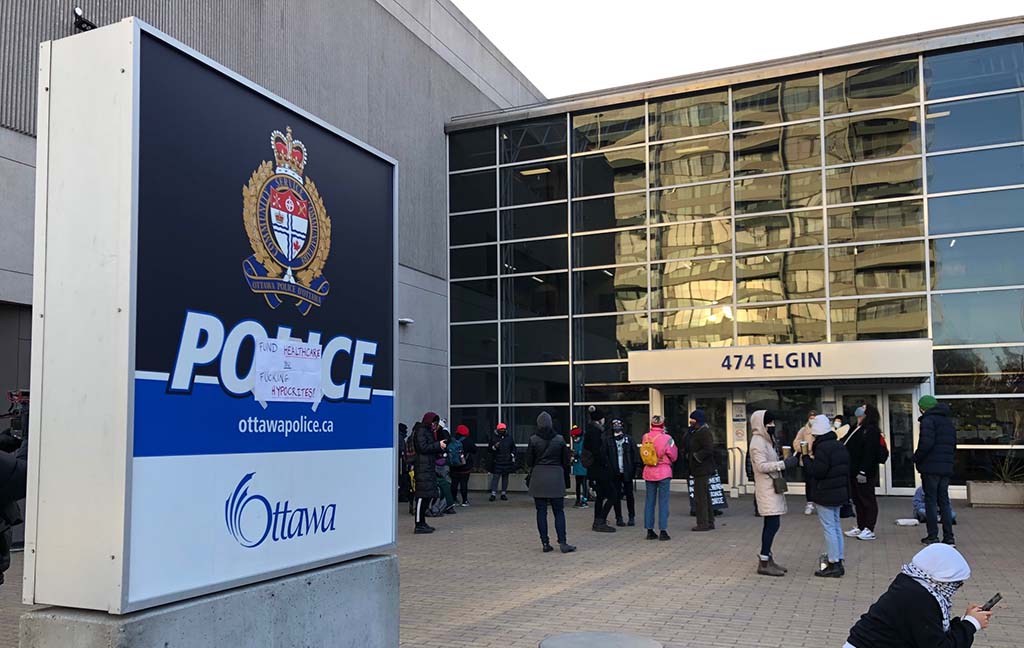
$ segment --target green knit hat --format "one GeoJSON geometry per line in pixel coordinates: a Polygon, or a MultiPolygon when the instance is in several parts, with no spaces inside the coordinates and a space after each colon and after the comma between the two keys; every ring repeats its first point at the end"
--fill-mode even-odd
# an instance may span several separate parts
{"type": "Polygon", "coordinates": [[[921,409],[926,411],[931,409],[935,407],[938,403],[935,397],[931,395],[925,395],[919,399],[918,404],[921,409]]]}

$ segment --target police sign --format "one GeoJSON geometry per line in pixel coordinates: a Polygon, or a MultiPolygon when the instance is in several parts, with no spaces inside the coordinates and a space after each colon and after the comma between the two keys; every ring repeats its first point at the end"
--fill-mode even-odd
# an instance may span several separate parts
{"type": "Polygon", "coordinates": [[[396,325],[394,316],[396,163],[389,158],[136,20],[44,45],[41,52],[40,152],[37,236],[33,387],[41,395],[33,426],[25,600],[32,602],[125,612],[355,557],[393,545],[395,537],[394,385],[396,325]]]}

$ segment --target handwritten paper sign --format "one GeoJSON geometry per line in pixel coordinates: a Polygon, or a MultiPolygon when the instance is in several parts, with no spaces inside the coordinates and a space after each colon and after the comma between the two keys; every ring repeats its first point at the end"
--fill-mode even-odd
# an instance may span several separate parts
{"type": "Polygon", "coordinates": [[[318,403],[321,398],[321,345],[296,341],[265,338],[256,340],[253,371],[254,379],[253,391],[255,399],[265,407],[267,402],[285,402],[318,403]]]}

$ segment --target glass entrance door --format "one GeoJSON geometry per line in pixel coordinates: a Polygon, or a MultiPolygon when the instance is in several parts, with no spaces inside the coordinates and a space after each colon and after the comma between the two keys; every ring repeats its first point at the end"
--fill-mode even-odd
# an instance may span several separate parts
{"type": "Polygon", "coordinates": [[[729,439],[731,438],[730,399],[727,395],[717,394],[705,394],[691,395],[668,391],[664,393],[663,408],[667,431],[678,440],[682,439],[688,425],[689,414],[696,409],[703,409],[715,440],[715,461],[724,486],[731,485],[729,439]]]}
{"type": "Polygon", "coordinates": [[[876,390],[837,391],[837,405],[852,430],[856,427],[855,409],[867,403],[874,407],[880,412],[880,426],[890,453],[890,459],[880,471],[879,487],[876,492],[881,495],[913,495],[917,479],[912,457],[916,439],[916,418],[914,414],[914,391],[906,389],[880,389],[876,390]]]}

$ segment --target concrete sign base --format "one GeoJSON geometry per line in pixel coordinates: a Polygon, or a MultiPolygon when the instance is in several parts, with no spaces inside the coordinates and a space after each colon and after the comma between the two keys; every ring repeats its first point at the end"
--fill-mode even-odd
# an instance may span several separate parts
{"type": "Polygon", "coordinates": [[[399,644],[399,577],[397,556],[388,555],[371,557],[134,613],[116,616],[100,612],[53,607],[25,614],[20,621],[20,648],[137,648],[157,646],[188,646],[192,648],[219,648],[242,645],[256,647],[299,645],[344,648],[392,648],[399,644]]]}

